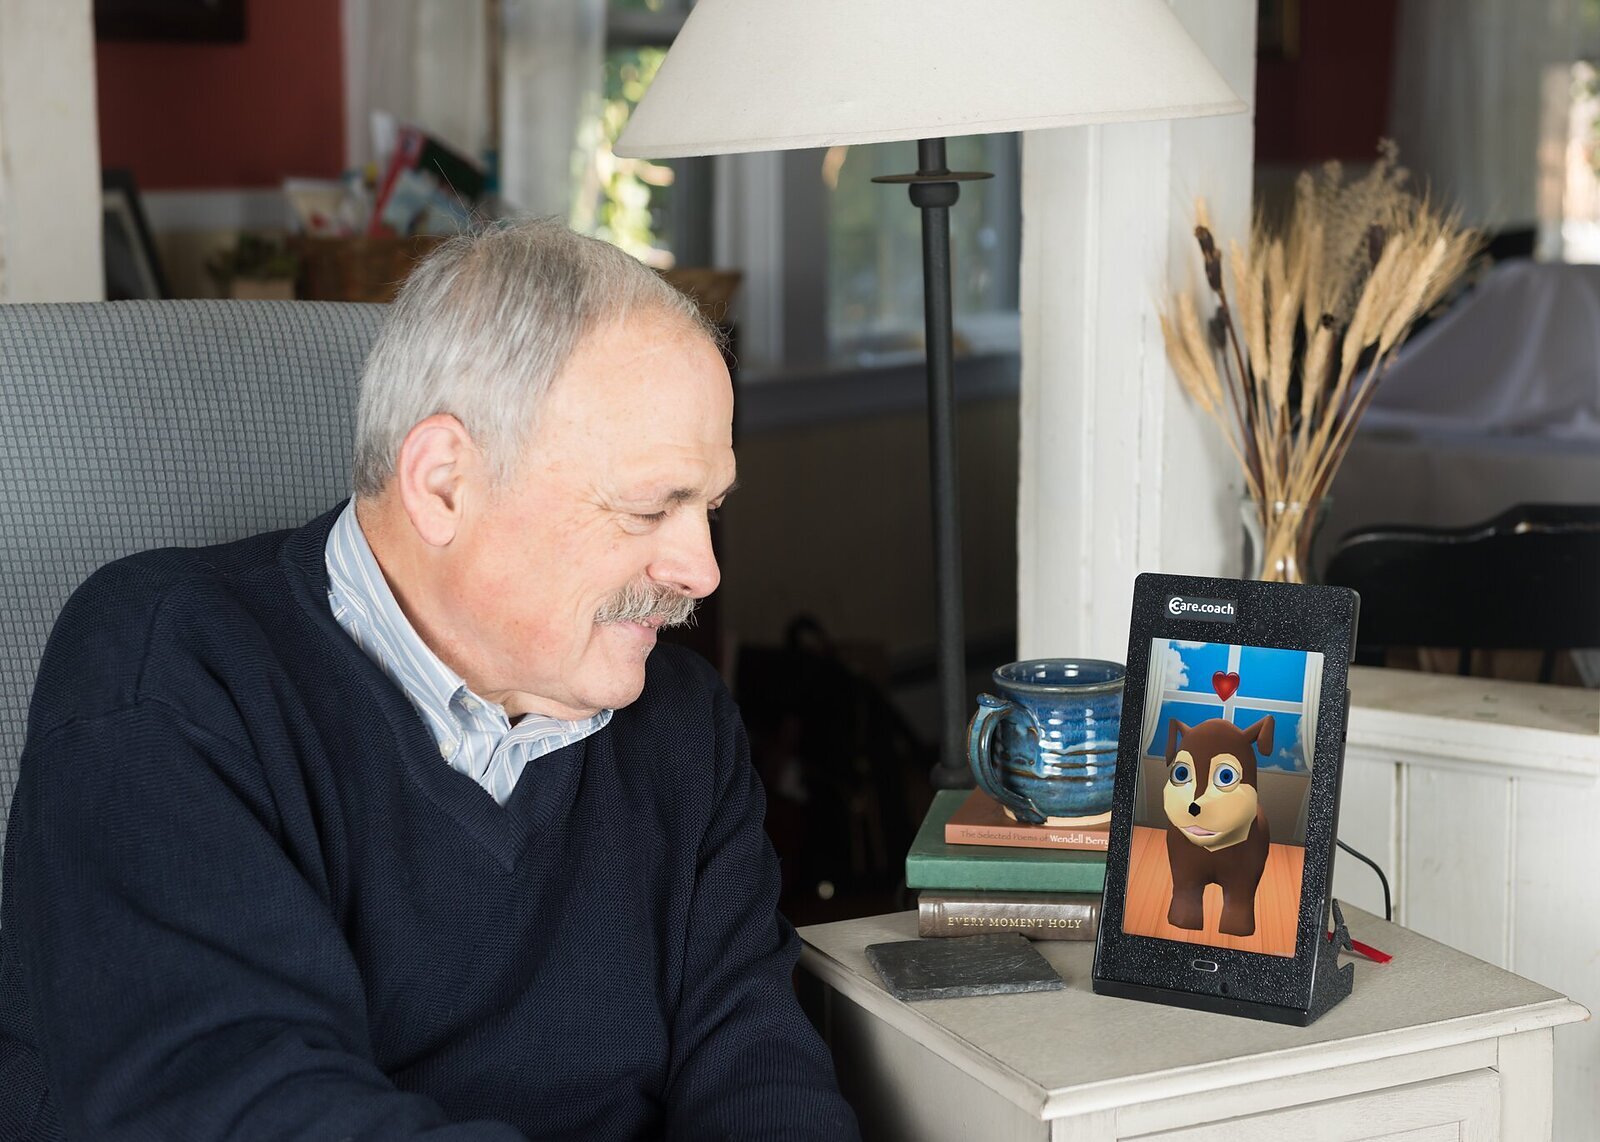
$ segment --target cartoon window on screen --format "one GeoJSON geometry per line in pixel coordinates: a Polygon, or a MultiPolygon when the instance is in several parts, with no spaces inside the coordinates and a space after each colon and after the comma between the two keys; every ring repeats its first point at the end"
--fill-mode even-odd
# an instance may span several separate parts
{"type": "Polygon", "coordinates": [[[1303,873],[1305,834],[1323,659],[1319,652],[1157,639],[1152,644],[1141,726],[1140,768],[1123,928],[1128,933],[1283,956],[1294,955],[1303,873]]]}

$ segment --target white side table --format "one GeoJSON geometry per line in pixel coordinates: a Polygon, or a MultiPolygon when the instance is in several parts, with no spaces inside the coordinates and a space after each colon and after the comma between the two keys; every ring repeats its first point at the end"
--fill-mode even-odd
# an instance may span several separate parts
{"type": "Polygon", "coordinates": [[[1092,944],[1067,942],[1035,943],[1068,984],[1063,991],[908,1003],[891,998],[865,957],[866,945],[916,938],[915,912],[807,927],[801,965],[820,1026],[832,1049],[843,1090],[857,1110],[867,1139],[1098,1142],[1135,1138],[1179,1142],[1391,1139],[1544,1142],[1552,1137],[1552,1027],[1588,1018],[1588,1011],[1558,993],[1352,908],[1345,912],[1355,938],[1394,954],[1394,962],[1380,967],[1357,956],[1354,994],[1307,1029],[1094,995],[1090,985],[1092,944]]]}

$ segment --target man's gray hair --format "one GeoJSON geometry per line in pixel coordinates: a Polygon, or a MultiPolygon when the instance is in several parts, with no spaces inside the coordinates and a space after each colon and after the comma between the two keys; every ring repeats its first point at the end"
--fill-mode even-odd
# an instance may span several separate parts
{"type": "Polygon", "coordinates": [[[461,421],[488,462],[496,484],[509,480],[519,467],[543,397],[583,338],[597,329],[641,311],[660,313],[719,343],[718,333],[692,300],[634,258],[608,243],[577,234],[556,221],[538,220],[495,225],[448,240],[417,264],[394,302],[364,367],[357,411],[354,486],[358,498],[379,495],[394,474],[401,444],[413,425],[434,414],[451,414],[461,421]]]}

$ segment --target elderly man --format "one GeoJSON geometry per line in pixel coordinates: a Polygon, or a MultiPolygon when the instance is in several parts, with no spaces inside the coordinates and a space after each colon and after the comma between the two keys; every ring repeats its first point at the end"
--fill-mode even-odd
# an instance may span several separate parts
{"type": "Polygon", "coordinates": [[[793,1000],[794,931],[776,914],[777,864],[761,830],[763,803],[735,708],[708,665],[655,639],[718,585],[707,520],[734,485],[731,384],[711,333],[689,302],[615,248],[540,222],[450,241],[416,270],[391,312],[361,378],[354,501],[299,529],[208,549],[152,551],[106,566],[79,589],[58,619],[39,673],[10,827],[0,940],[0,1139],[181,1139],[850,1138],[856,1129],[823,1049],[793,1000]]]}

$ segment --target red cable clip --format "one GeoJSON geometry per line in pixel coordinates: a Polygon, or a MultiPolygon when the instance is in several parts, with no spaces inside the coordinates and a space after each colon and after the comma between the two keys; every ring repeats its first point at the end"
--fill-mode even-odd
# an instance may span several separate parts
{"type": "MultiPolygon", "coordinates": [[[[1392,955],[1355,939],[1351,938],[1348,945],[1352,951],[1363,956],[1376,964],[1385,964],[1394,959],[1392,955]]],[[[1325,935],[1330,942],[1334,940],[1334,932],[1329,932],[1325,935]]]]}

